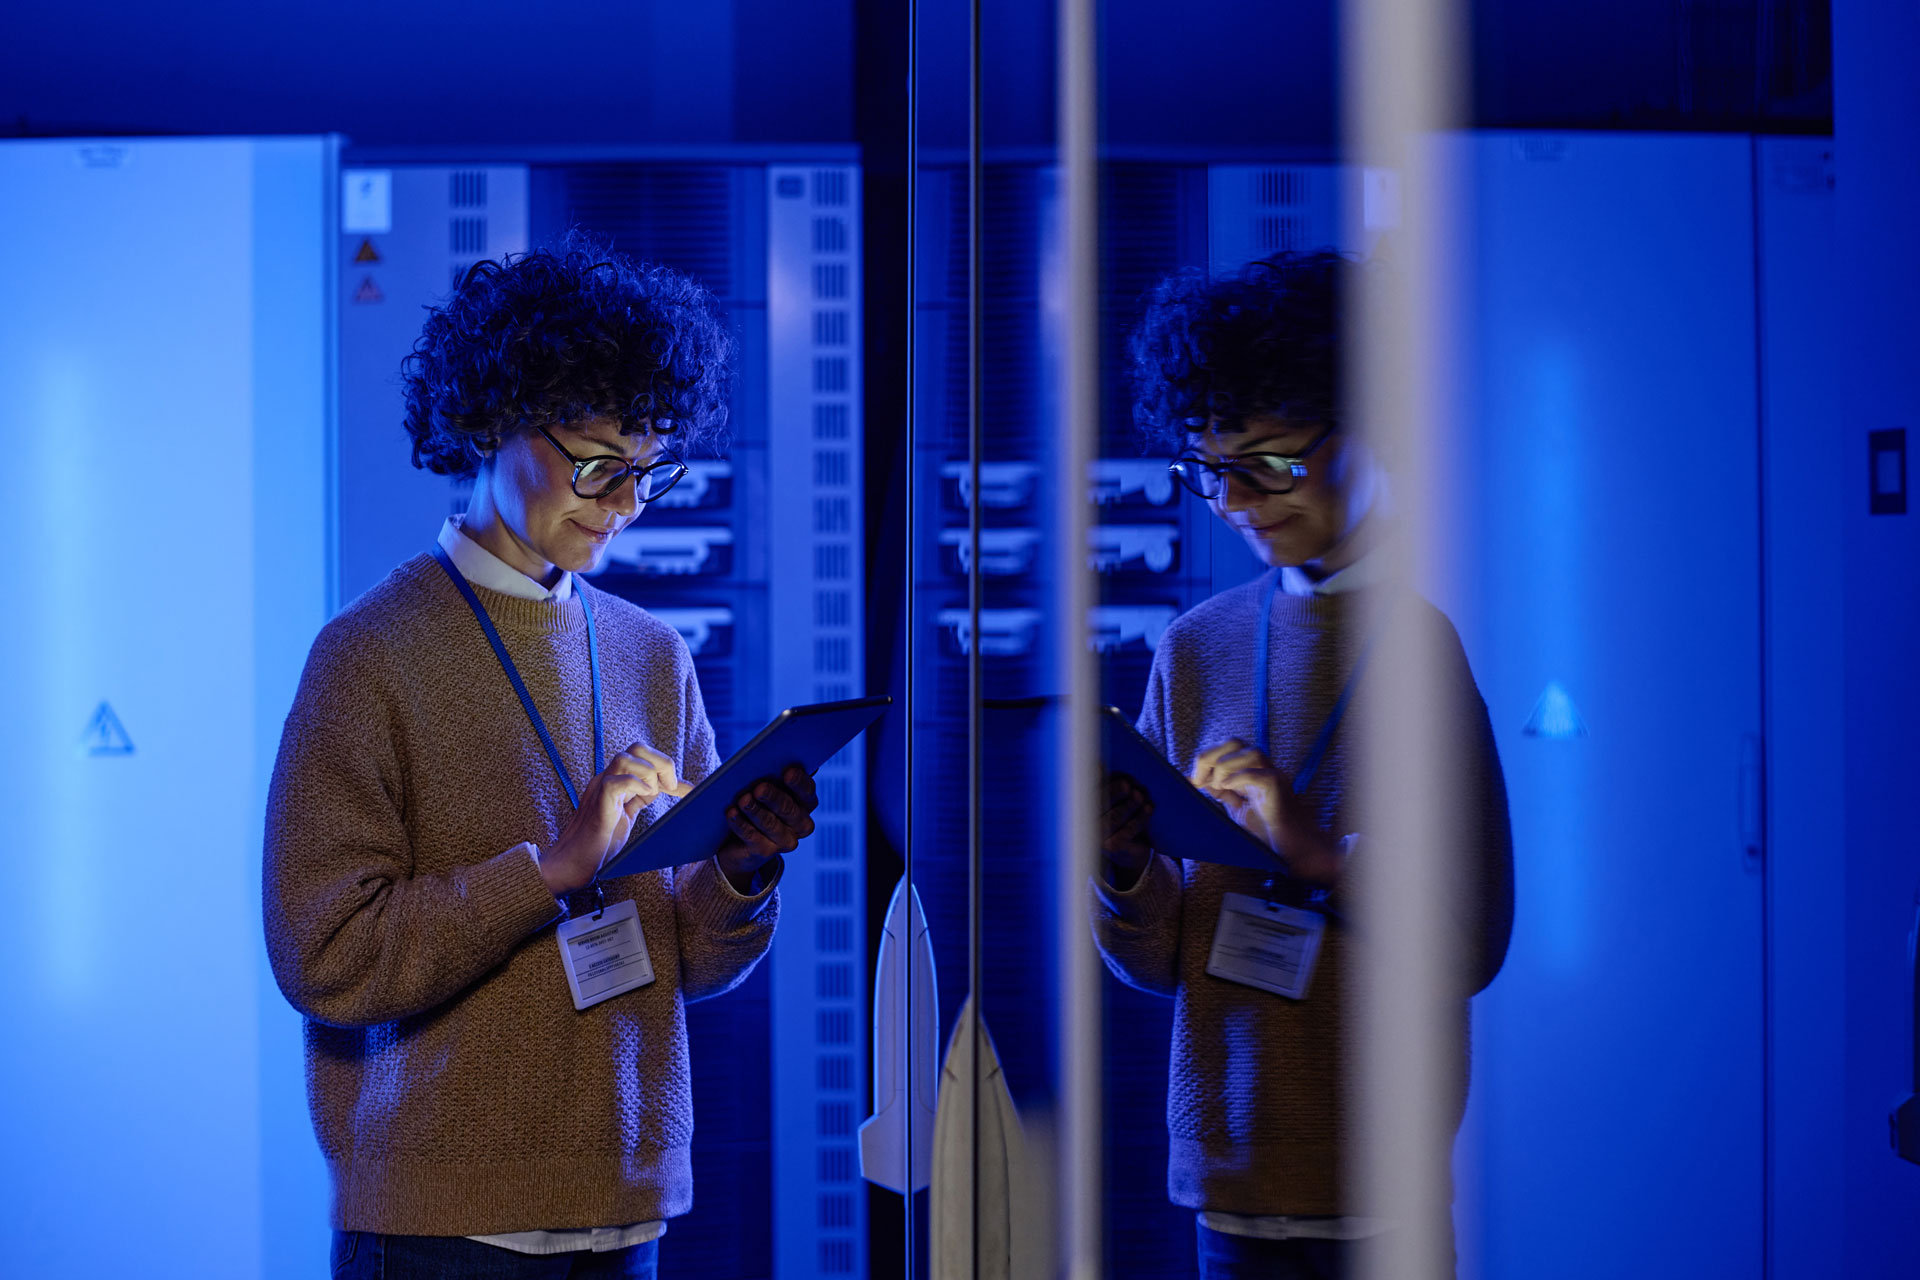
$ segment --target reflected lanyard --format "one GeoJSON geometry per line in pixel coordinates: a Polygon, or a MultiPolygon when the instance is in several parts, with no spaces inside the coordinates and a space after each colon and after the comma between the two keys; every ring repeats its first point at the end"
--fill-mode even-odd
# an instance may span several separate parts
{"type": "MultiPolygon", "coordinates": [[[[1268,579],[1261,595],[1256,651],[1257,684],[1256,688],[1255,719],[1259,750],[1271,763],[1270,686],[1269,664],[1272,606],[1280,584],[1281,570],[1276,568],[1268,579]]],[[[1364,646],[1339,696],[1314,743],[1293,776],[1292,789],[1296,795],[1303,795],[1320,768],[1334,736],[1348,709],[1377,637],[1377,629],[1364,646]]]]}
{"type": "MultiPolygon", "coordinates": [[[[432,552],[464,598],[480,625],[540,741],[570,801],[577,811],[580,803],[579,796],[550,734],[502,640],[474,591],[442,547],[434,545],[432,552]]],[[[594,762],[594,777],[605,769],[602,732],[601,691],[596,639],[591,607],[583,590],[579,596],[585,617],[591,682],[594,762]]]]}

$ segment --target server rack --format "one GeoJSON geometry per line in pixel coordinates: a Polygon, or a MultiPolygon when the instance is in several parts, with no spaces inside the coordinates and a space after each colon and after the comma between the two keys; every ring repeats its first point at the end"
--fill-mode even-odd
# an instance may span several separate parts
{"type": "MultiPolygon", "coordinates": [[[[429,303],[442,298],[476,260],[553,241],[573,226],[608,236],[617,250],[689,272],[716,294],[737,346],[729,447],[722,456],[691,458],[689,476],[616,539],[595,584],[634,601],[677,629],[688,644],[723,757],[783,706],[863,694],[862,561],[858,167],[839,159],[817,164],[636,158],[469,166],[416,163],[358,167],[346,177],[387,191],[385,230],[345,231],[342,258],[342,599],[350,598],[430,541],[447,512],[466,507],[466,488],[410,470],[399,425],[399,367],[429,303]]],[[[864,778],[857,743],[819,772],[818,831],[788,868],[773,953],[738,990],[687,1009],[694,1069],[696,1209],[673,1223],[661,1249],[672,1268],[711,1277],[865,1275],[867,1227],[852,1136],[865,1100],[864,778]],[[766,1188],[773,1168],[774,1212],[730,1198],[732,1188],[766,1188]]]]}

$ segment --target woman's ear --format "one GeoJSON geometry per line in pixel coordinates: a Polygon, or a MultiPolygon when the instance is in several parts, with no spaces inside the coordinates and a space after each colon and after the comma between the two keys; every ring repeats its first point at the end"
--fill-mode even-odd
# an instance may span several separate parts
{"type": "Polygon", "coordinates": [[[1345,531],[1349,531],[1368,515],[1374,513],[1385,515],[1390,509],[1390,486],[1388,477],[1373,450],[1357,435],[1341,435],[1341,447],[1330,470],[1330,477],[1345,499],[1345,531]]]}
{"type": "Polygon", "coordinates": [[[476,479],[489,472],[504,442],[502,437],[496,436],[489,439],[478,439],[470,438],[467,443],[468,452],[473,461],[476,479]]]}

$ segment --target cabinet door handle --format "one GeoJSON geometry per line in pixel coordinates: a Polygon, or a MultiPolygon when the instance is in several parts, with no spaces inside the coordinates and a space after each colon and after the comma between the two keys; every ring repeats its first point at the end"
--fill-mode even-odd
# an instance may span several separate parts
{"type": "Polygon", "coordinates": [[[1757,864],[1763,856],[1764,828],[1763,801],[1764,794],[1762,745],[1760,735],[1747,731],[1741,736],[1738,798],[1740,839],[1746,860],[1751,864],[1757,864]]]}

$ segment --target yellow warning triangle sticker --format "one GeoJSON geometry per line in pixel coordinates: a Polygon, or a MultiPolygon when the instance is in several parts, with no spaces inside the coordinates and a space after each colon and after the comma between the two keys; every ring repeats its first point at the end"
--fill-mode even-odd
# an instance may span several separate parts
{"type": "Polygon", "coordinates": [[[371,275],[365,277],[353,294],[353,301],[357,303],[378,303],[384,301],[384,295],[377,285],[371,275]]]}
{"type": "Polygon", "coordinates": [[[353,264],[376,264],[382,260],[370,239],[363,239],[352,260],[353,264]]]}

